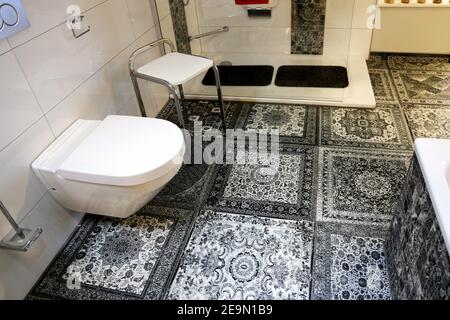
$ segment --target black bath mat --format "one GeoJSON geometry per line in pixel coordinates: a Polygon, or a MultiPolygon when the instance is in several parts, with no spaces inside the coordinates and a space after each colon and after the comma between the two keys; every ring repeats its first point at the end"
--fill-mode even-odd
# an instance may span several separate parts
{"type": "Polygon", "coordinates": [[[275,82],[276,85],[282,87],[307,87],[330,88],[344,88],[348,87],[349,83],[347,70],[345,67],[335,66],[281,66],[278,70],[275,82]]]}
{"type": "MultiPolygon", "coordinates": [[[[271,84],[274,72],[274,67],[266,65],[239,65],[235,66],[218,66],[222,86],[267,86],[271,84]]],[[[203,80],[203,85],[208,86],[216,86],[213,69],[210,69],[203,80]]]]}

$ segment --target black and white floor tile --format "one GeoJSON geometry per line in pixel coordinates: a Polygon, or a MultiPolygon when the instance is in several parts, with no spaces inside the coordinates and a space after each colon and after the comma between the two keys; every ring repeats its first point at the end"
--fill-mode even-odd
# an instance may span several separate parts
{"type": "Polygon", "coordinates": [[[171,272],[176,263],[179,256],[187,241],[186,237],[190,231],[194,215],[192,211],[147,206],[139,214],[123,220],[102,218],[93,216],[87,216],[75,234],[32,291],[32,296],[54,298],[100,300],[111,299],[115,300],[132,299],[161,299],[169,283],[171,272]]]}
{"type": "Polygon", "coordinates": [[[384,56],[379,54],[372,54],[367,61],[367,65],[369,69],[388,69],[387,59],[388,58],[384,56]]]}
{"type": "Polygon", "coordinates": [[[321,148],[319,158],[318,197],[317,204],[317,220],[324,222],[377,225],[386,226],[390,223],[402,189],[411,159],[411,153],[403,153],[374,150],[365,150],[326,148],[321,148]]]}
{"type": "MultiPolygon", "coordinates": [[[[194,130],[194,122],[202,122],[203,130],[216,129],[222,130],[223,125],[219,103],[215,101],[182,100],[182,106],[185,123],[185,128],[191,132],[194,130]]],[[[236,122],[245,103],[235,102],[225,102],[225,108],[227,124],[227,128],[231,129],[235,127],[236,122]]],[[[158,118],[165,119],[179,125],[178,117],[174,101],[170,100],[167,106],[162,110],[158,116],[158,118]]]]}
{"type": "Polygon", "coordinates": [[[385,69],[370,69],[369,72],[374,93],[377,103],[396,103],[398,99],[396,95],[395,87],[390,77],[389,70],[385,69]]]}
{"type": "Polygon", "coordinates": [[[244,299],[270,300],[275,299],[303,300],[309,299],[313,232],[313,223],[263,218],[206,211],[199,216],[190,241],[185,251],[181,265],[170,289],[168,299],[191,299],[198,300],[221,299],[229,300],[244,299]]]}
{"type": "Polygon", "coordinates": [[[152,200],[151,205],[183,208],[188,209],[194,209],[200,206],[205,199],[206,195],[206,186],[212,170],[211,166],[204,164],[185,164],[173,180],[169,182],[165,188],[158,194],[156,198],[152,200]]]}
{"type": "Polygon", "coordinates": [[[402,103],[429,104],[446,105],[450,105],[450,72],[442,71],[403,70],[391,70],[392,76],[402,103]]]}
{"type": "Polygon", "coordinates": [[[258,104],[250,105],[243,109],[242,115],[238,122],[237,127],[241,128],[247,131],[260,132],[271,130],[277,130],[281,142],[307,144],[314,145],[316,141],[317,121],[317,108],[315,107],[300,105],[258,104]]]}
{"type": "MultiPolygon", "coordinates": [[[[414,137],[450,138],[450,71],[447,57],[377,55],[368,60],[377,101],[377,108],[368,110],[331,107],[294,106],[232,102],[226,102],[227,127],[259,131],[275,129],[279,131],[281,152],[277,163],[271,158],[245,164],[219,165],[186,165],[155,199],[135,216],[121,221],[88,215],[72,237],[30,293],[29,299],[326,299],[390,299],[389,284],[383,247],[386,229],[391,220],[412,155],[410,130],[414,137]]],[[[218,102],[185,100],[183,104],[187,129],[192,130],[194,121],[202,121],[206,129],[221,129],[222,123],[218,102]]],[[[158,117],[177,123],[177,115],[172,100],[158,117]]],[[[254,150],[249,148],[234,160],[256,158],[254,150]]]]}
{"type": "Polygon", "coordinates": [[[411,129],[414,138],[443,138],[450,139],[450,106],[438,106],[406,104],[403,107],[411,129]]]}
{"type": "Polygon", "coordinates": [[[416,70],[439,71],[450,71],[450,60],[448,56],[428,56],[406,55],[401,56],[395,55],[389,56],[387,60],[389,68],[393,69],[404,70],[416,70]]]}
{"type": "Polygon", "coordinates": [[[220,211],[247,214],[253,214],[281,218],[304,219],[311,219],[314,211],[314,204],[315,194],[314,181],[316,169],[316,148],[307,146],[295,145],[281,145],[279,158],[273,159],[258,159],[258,153],[251,151],[237,155],[237,163],[233,165],[228,164],[217,166],[211,182],[210,192],[207,201],[207,206],[220,211]],[[246,164],[241,164],[240,158],[247,159],[246,164]]]}
{"type": "Polygon", "coordinates": [[[388,271],[384,249],[384,241],[386,229],[382,229],[365,226],[357,226],[341,224],[325,224],[319,223],[316,227],[314,243],[314,254],[312,284],[312,299],[323,300],[390,300],[390,289],[388,271]]]}
{"type": "Polygon", "coordinates": [[[345,108],[325,107],[321,108],[321,129],[320,141],[322,146],[338,146],[349,147],[390,149],[401,150],[412,150],[412,143],[408,127],[402,113],[400,106],[395,104],[380,104],[374,109],[359,109],[345,108]]]}

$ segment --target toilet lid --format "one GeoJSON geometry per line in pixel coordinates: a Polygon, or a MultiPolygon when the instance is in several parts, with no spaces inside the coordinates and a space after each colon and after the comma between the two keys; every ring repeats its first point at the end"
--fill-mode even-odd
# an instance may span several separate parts
{"type": "Polygon", "coordinates": [[[64,178],[81,182],[119,186],[131,186],[143,184],[160,177],[172,170],[182,162],[185,150],[185,145],[182,131],[177,126],[170,122],[158,119],[118,116],[109,116],[74,150],[56,172],[64,178]]]}

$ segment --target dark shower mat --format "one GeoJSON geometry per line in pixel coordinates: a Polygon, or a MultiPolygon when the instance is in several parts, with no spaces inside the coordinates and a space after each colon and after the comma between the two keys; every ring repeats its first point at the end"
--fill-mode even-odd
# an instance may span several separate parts
{"type": "MultiPolygon", "coordinates": [[[[218,66],[222,86],[269,86],[272,82],[275,67],[266,65],[244,65],[230,66],[218,66]]],[[[204,78],[202,83],[206,86],[215,86],[216,84],[213,70],[211,68],[204,78]]]]}
{"type": "Polygon", "coordinates": [[[345,67],[335,66],[299,66],[281,66],[278,70],[275,82],[276,85],[282,87],[307,87],[330,88],[344,88],[348,87],[349,83],[347,70],[345,67]]]}

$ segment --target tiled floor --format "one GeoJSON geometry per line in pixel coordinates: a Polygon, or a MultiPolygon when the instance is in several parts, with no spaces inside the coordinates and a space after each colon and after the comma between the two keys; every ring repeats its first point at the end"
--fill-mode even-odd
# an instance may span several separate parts
{"type": "MultiPolygon", "coordinates": [[[[280,163],[274,171],[271,163],[236,165],[185,165],[175,179],[149,204],[137,215],[124,221],[88,216],[30,294],[29,299],[333,299],[390,299],[389,284],[383,247],[386,228],[391,219],[411,157],[413,138],[424,137],[450,138],[450,65],[448,57],[398,56],[373,56],[368,63],[378,104],[377,109],[365,110],[340,108],[239,103],[227,103],[227,126],[252,130],[279,130],[281,146],[280,163]]],[[[187,102],[187,119],[202,120],[206,126],[218,128],[221,124],[219,110],[215,102],[187,102]]],[[[170,104],[160,115],[176,123],[174,107],[170,104]]],[[[247,150],[243,156],[254,157],[253,150],[247,150]]]]}

